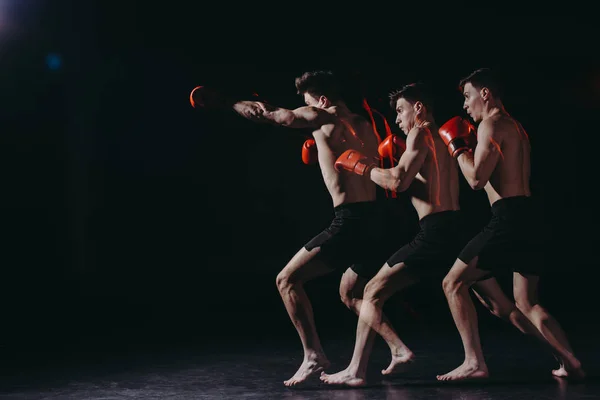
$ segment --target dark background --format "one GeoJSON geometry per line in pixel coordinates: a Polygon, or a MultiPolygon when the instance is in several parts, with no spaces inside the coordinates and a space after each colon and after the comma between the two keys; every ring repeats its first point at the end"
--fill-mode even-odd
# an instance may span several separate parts
{"type": "MultiPolygon", "coordinates": [[[[527,128],[533,146],[532,187],[543,230],[547,271],[541,286],[541,299],[569,331],[596,324],[597,314],[596,152],[597,116],[600,109],[600,60],[592,42],[598,33],[592,24],[559,17],[515,18],[507,22],[505,32],[494,22],[496,44],[478,36],[473,26],[435,32],[441,41],[407,37],[413,26],[401,25],[395,35],[377,34],[377,40],[337,40],[320,37],[322,30],[301,25],[289,27],[302,39],[286,38],[278,24],[235,30],[231,19],[219,29],[209,27],[210,16],[201,16],[191,7],[137,4],[29,1],[12,11],[13,25],[2,31],[0,137],[2,259],[1,361],[9,365],[25,358],[53,364],[72,352],[125,350],[207,343],[222,339],[236,343],[296,336],[275,288],[275,275],[304,243],[327,226],[332,217],[332,205],[317,167],[302,165],[299,148],[310,132],[253,124],[229,112],[208,113],[191,108],[188,98],[191,89],[203,83],[250,100],[254,91],[272,104],[293,108],[303,104],[294,87],[294,78],[308,69],[332,69],[349,82],[349,103],[358,108],[363,96],[393,124],[394,116],[386,101],[388,92],[414,80],[430,81],[436,89],[437,123],[462,113],[462,98],[456,87],[459,79],[482,65],[496,68],[506,80],[506,108],[527,128]]],[[[404,332],[443,328],[456,335],[439,283],[429,281],[394,297],[385,309],[404,332]]],[[[321,334],[330,337],[353,335],[356,318],[340,303],[337,288],[341,271],[307,285],[321,334]]],[[[405,198],[389,199],[380,191],[389,219],[390,238],[401,245],[416,230],[416,217],[405,198]]],[[[472,192],[463,180],[461,200],[474,234],[488,219],[489,208],[484,192],[472,192]]],[[[501,324],[479,308],[483,329],[503,329],[501,324]]],[[[510,275],[501,282],[510,289],[510,275]]]]}

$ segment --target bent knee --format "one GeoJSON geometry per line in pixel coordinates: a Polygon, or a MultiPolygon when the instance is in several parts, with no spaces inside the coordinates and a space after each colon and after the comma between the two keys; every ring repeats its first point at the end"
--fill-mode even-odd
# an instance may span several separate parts
{"type": "Polygon", "coordinates": [[[537,296],[533,296],[525,290],[514,290],[514,296],[516,307],[520,310],[527,315],[531,313],[532,311],[536,310],[543,309],[539,303],[537,296]]]}
{"type": "Polygon", "coordinates": [[[548,319],[549,315],[545,308],[540,305],[540,304],[536,302],[526,301],[517,301],[516,306],[522,313],[530,318],[534,317],[534,318],[542,320],[548,319]]]}
{"type": "Polygon", "coordinates": [[[339,291],[341,302],[347,307],[351,309],[356,299],[352,291],[345,288],[340,288],[340,293],[339,291]]]}
{"type": "Polygon", "coordinates": [[[449,294],[458,292],[461,288],[468,287],[468,286],[465,282],[461,280],[456,277],[449,275],[447,275],[442,281],[442,288],[445,294],[449,294]]]}
{"type": "Polygon", "coordinates": [[[516,306],[520,311],[527,315],[531,312],[534,307],[534,304],[528,299],[524,299],[516,298],[515,300],[516,306]]]}
{"type": "Polygon", "coordinates": [[[383,301],[382,295],[383,293],[382,286],[376,282],[370,281],[365,287],[363,295],[363,301],[375,304],[381,304],[383,301]]]}
{"type": "Polygon", "coordinates": [[[277,287],[280,292],[285,290],[293,286],[294,282],[292,282],[291,277],[290,275],[284,272],[281,272],[277,275],[276,280],[276,285],[277,287]]]}
{"type": "Polygon", "coordinates": [[[514,312],[519,312],[518,308],[513,304],[503,305],[502,306],[494,305],[488,307],[491,313],[497,317],[506,320],[511,320],[514,312]]]}

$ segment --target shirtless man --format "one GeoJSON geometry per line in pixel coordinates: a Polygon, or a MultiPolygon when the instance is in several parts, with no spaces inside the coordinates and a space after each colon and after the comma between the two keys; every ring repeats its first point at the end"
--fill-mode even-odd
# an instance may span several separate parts
{"type": "MultiPolygon", "coordinates": [[[[335,164],[348,171],[389,190],[408,193],[419,218],[420,230],[412,241],[402,247],[390,257],[377,274],[366,286],[359,318],[362,323],[367,323],[386,340],[390,330],[382,325],[383,319],[382,309],[385,301],[396,292],[416,283],[421,279],[442,278],[466,242],[459,209],[459,177],[457,164],[448,153],[445,144],[437,133],[438,128],[432,113],[432,100],[423,84],[411,84],[390,95],[391,105],[397,113],[396,123],[407,136],[405,151],[396,155],[399,159],[395,167],[388,169],[377,168],[361,150],[349,150],[339,157],[335,164]]],[[[346,369],[335,374],[322,374],[321,380],[327,384],[354,386],[366,385],[367,365],[373,342],[373,332],[368,341],[356,341],[352,359],[346,369]]],[[[389,367],[381,372],[385,375],[393,373],[399,365],[411,361],[414,357],[412,351],[406,347],[403,352],[394,357],[389,367]]]]}
{"type": "MultiPolygon", "coordinates": [[[[308,281],[331,272],[346,269],[340,283],[340,294],[344,303],[358,315],[360,309],[363,290],[367,282],[378,270],[383,260],[379,250],[382,240],[384,216],[376,199],[376,187],[372,182],[355,175],[339,173],[334,167],[335,159],[348,148],[358,148],[372,160],[377,160],[378,140],[370,123],[362,117],[352,112],[340,97],[334,76],[329,72],[318,71],[305,73],[295,81],[298,94],[303,95],[306,106],[292,110],[276,107],[258,101],[240,101],[232,105],[234,111],[252,121],[268,123],[291,128],[312,129],[314,141],[309,139],[303,147],[302,160],[308,164],[318,161],[325,184],[332,198],[335,216],[330,226],[311,240],[296,253],[276,278],[276,284],[288,313],[300,337],[304,352],[303,362],[292,378],[283,383],[287,386],[296,386],[330,365],[320,342],[316,329],[311,304],[302,285],[308,281]]],[[[400,353],[405,346],[393,332],[388,323],[384,321],[383,326],[393,356],[400,353]]],[[[200,88],[201,93],[193,94],[192,104],[204,104],[207,97],[211,98],[210,103],[220,105],[228,102],[209,96],[200,88]]],[[[369,326],[363,323],[362,330],[369,331],[369,326]]]]}
{"type": "Polygon", "coordinates": [[[447,374],[438,376],[438,380],[459,380],[488,377],[488,370],[483,355],[478,332],[476,311],[469,295],[469,289],[472,285],[477,296],[494,314],[513,323],[522,332],[533,335],[549,346],[561,364],[559,369],[552,371],[554,376],[583,378],[584,374],[579,361],[574,355],[565,334],[557,322],[539,302],[537,295],[541,263],[537,256],[538,248],[537,241],[541,233],[535,226],[529,185],[530,171],[530,145],[528,137],[521,124],[507,113],[502,102],[501,88],[490,69],[478,69],[459,83],[465,99],[463,107],[475,122],[479,123],[477,130],[477,143],[474,150],[461,137],[468,132],[459,124],[453,124],[440,128],[439,132],[452,156],[456,158],[464,176],[474,190],[484,189],[491,205],[492,218],[486,227],[466,245],[443,281],[443,289],[465,349],[465,359],[463,364],[447,374]],[[493,276],[496,272],[513,270],[513,289],[516,305],[508,299],[493,276]]]}

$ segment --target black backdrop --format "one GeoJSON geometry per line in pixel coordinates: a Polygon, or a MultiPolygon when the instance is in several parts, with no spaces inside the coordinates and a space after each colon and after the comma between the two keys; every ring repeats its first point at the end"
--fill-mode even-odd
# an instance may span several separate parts
{"type": "MultiPolygon", "coordinates": [[[[238,33],[242,45],[212,43],[203,47],[212,31],[181,27],[195,18],[184,11],[127,6],[30,3],[31,11],[22,13],[23,28],[2,42],[2,116],[1,155],[2,185],[3,349],[65,349],[77,343],[95,348],[145,342],[179,343],[217,337],[296,337],[275,289],[275,276],[299,247],[328,224],[332,216],[332,205],[316,167],[301,164],[300,147],[309,132],[253,124],[227,112],[208,113],[190,108],[188,94],[195,85],[208,84],[249,99],[254,91],[273,104],[292,108],[302,104],[292,85],[295,77],[308,69],[333,69],[348,81],[349,103],[358,108],[363,96],[393,124],[394,116],[386,102],[387,92],[417,79],[435,85],[438,123],[461,113],[462,98],[456,87],[459,79],[481,65],[495,67],[507,83],[506,107],[529,131],[533,149],[532,187],[545,233],[547,274],[540,289],[543,301],[571,328],[595,314],[598,304],[594,296],[598,218],[594,193],[596,170],[594,141],[600,101],[600,64],[591,52],[557,51],[550,38],[534,31],[528,40],[539,45],[470,52],[468,44],[455,52],[434,44],[430,51],[441,56],[413,56],[392,37],[384,37],[378,46],[322,46],[292,53],[268,40],[238,33]],[[48,54],[53,54],[62,64],[48,64],[48,54]]],[[[439,282],[428,282],[395,297],[387,307],[395,321],[443,326],[453,330],[439,282]]],[[[342,306],[337,293],[338,274],[308,285],[323,334],[352,334],[355,318],[342,306]]],[[[386,199],[382,192],[382,206],[389,211],[389,239],[402,243],[415,231],[416,217],[405,199],[386,199]]],[[[462,181],[461,204],[469,214],[470,228],[475,232],[487,221],[489,210],[484,193],[471,191],[462,181]]],[[[590,25],[570,21],[582,30],[579,41],[592,38],[590,25]]],[[[494,318],[482,315],[482,324],[496,327],[494,318]]],[[[522,37],[508,37],[518,46],[522,37]]]]}

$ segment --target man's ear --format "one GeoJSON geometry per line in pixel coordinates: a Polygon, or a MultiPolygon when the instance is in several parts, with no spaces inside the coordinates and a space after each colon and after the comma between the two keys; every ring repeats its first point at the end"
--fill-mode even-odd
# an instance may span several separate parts
{"type": "Polygon", "coordinates": [[[319,98],[319,104],[326,108],[331,106],[331,102],[329,100],[326,96],[321,95],[319,98]]]}
{"type": "Polygon", "coordinates": [[[421,103],[423,102],[417,101],[413,106],[416,113],[419,114],[424,114],[425,112],[425,106],[421,103]]]}
{"type": "Polygon", "coordinates": [[[413,107],[415,111],[415,121],[417,125],[423,124],[426,111],[426,109],[422,102],[418,101],[413,105],[413,107]]]}
{"type": "Polygon", "coordinates": [[[480,95],[484,100],[488,100],[490,95],[490,92],[488,88],[487,87],[483,87],[480,91],[480,95]]]}

